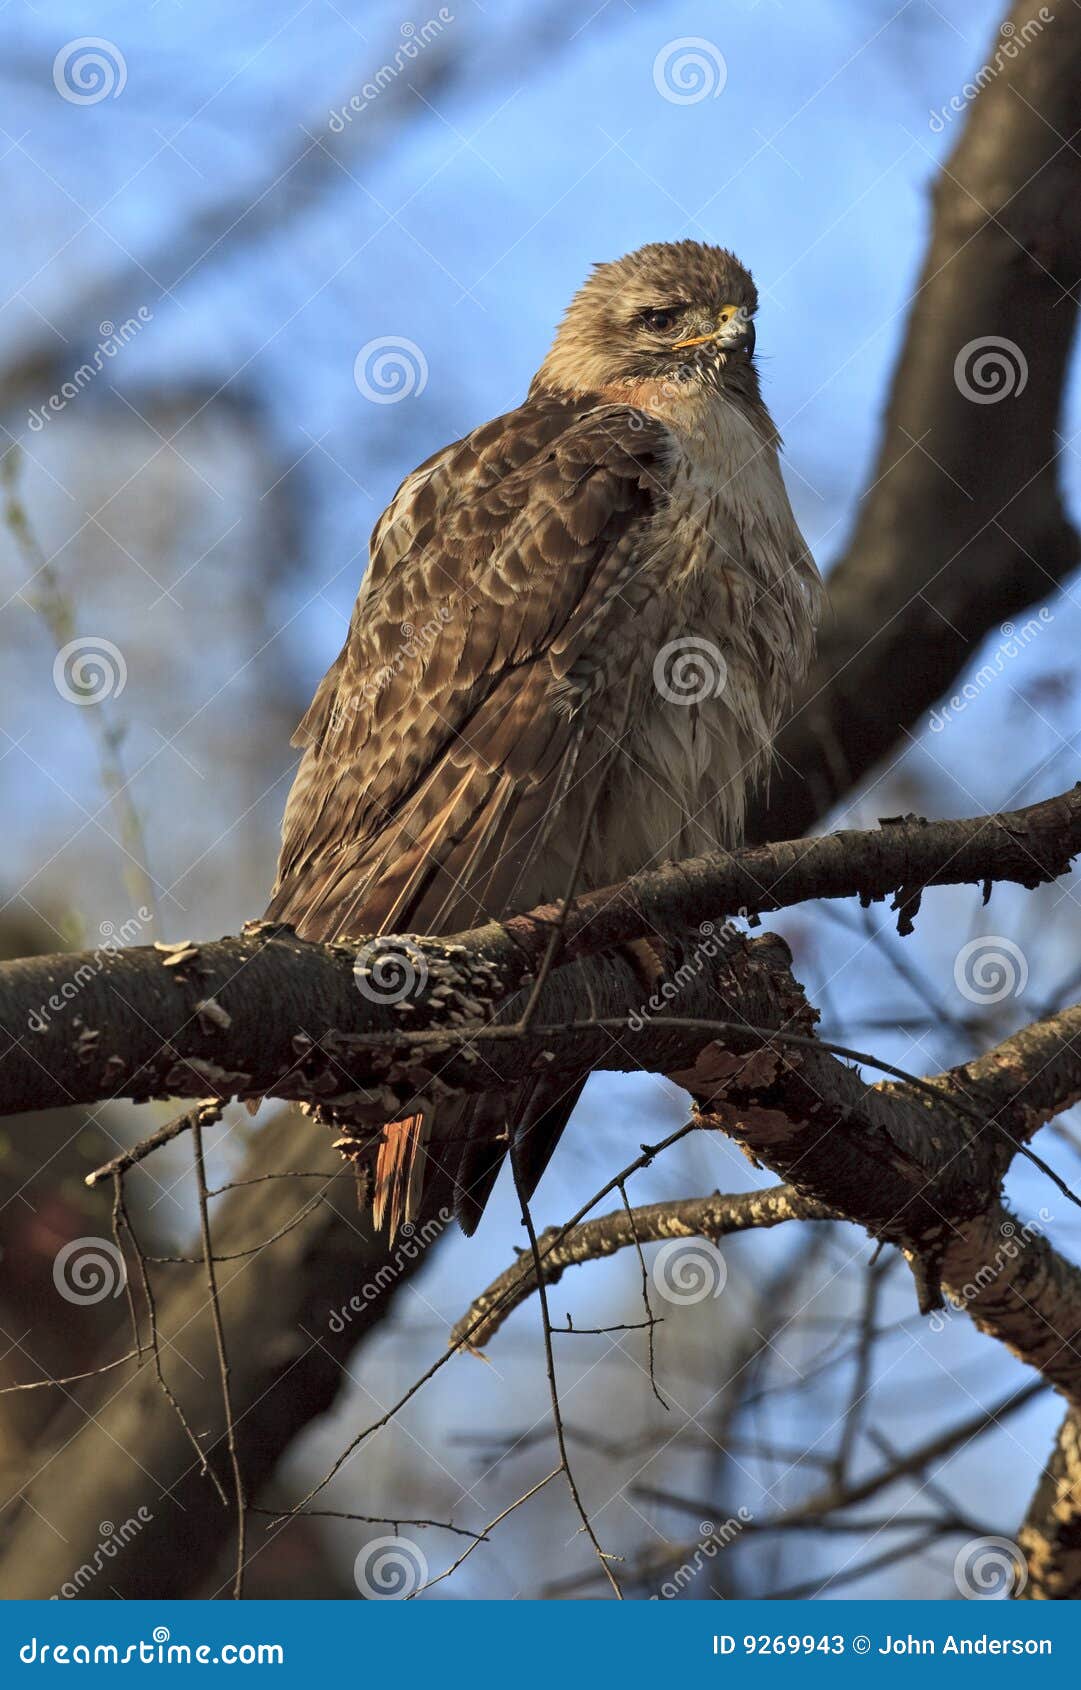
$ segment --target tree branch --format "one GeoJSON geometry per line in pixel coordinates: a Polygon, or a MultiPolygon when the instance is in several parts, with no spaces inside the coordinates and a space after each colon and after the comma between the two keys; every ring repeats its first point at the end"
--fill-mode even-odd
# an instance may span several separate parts
{"type": "Polygon", "coordinates": [[[1081,277],[1081,162],[1075,140],[1081,124],[1081,10],[1064,6],[1041,28],[1038,0],[1018,0],[1008,15],[1022,50],[1004,57],[971,104],[960,140],[936,180],[932,236],[897,359],[880,448],[852,538],[829,578],[829,611],[820,630],[817,660],[778,747],[779,775],[753,821],[752,837],[802,833],[841,800],[948,691],[988,630],[1046,598],[1078,563],[1078,536],[1066,513],[1059,482],[1060,422],[1081,277]],[[971,362],[975,347],[1012,342],[1002,367],[1007,393],[998,404],[972,401],[971,362]]]}
{"type": "MultiPolygon", "coordinates": [[[[537,1240],[546,1286],[559,1282],[565,1268],[608,1257],[625,1248],[667,1239],[701,1236],[712,1240],[748,1229],[771,1228],[791,1219],[838,1219],[830,1208],[783,1185],[752,1192],[692,1199],[619,1209],[565,1231],[549,1227],[537,1240]]],[[[538,1288],[532,1256],[525,1254],[500,1274],[475,1299],[450,1334],[450,1345],[466,1344],[475,1351],[491,1340],[512,1312],[538,1288]]]]}
{"type": "Polygon", "coordinates": [[[8,1041],[0,1066],[0,1113],[112,1098],[278,1096],[320,1103],[378,1120],[432,1083],[433,1062],[443,1085],[471,1091],[509,1085],[552,1057],[574,1068],[643,1066],[659,1071],[693,1057],[697,1042],[674,1030],[662,1038],[632,974],[618,956],[598,963],[598,953],[708,918],[684,943],[674,967],[709,969],[711,949],[728,955],[722,970],[730,1015],[713,1003],[714,1017],[781,1026],[787,989],[778,975],[775,1005],[749,958],[775,970],[776,949],[740,950],[712,921],[741,910],[750,915],[817,897],[898,895],[903,924],[910,922],[923,886],[1003,879],[1033,887],[1065,871],[1081,843],[1081,787],[1039,804],[997,816],[925,823],[919,820],[748,849],[671,865],[577,899],[562,923],[554,968],[535,1007],[536,1021],[564,1030],[514,1038],[506,1025],[488,1040],[483,1067],[463,1049],[454,1025],[512,1019],[515,993],[540,970],[561,912],[553,905],[451,938],[381,938],[365,948],[372,965],[399,964],[406,989],[386,994],[377,982],[358,991],[355,947],[309,945],[284,928],[256,924],[240,936],[204,944],[32,959],[0,965],[0,1025],[8,1041]],[[608,1015],[631,1020],[618,1048],[595,1023],[608,1015]],[[574,965],[593,958],[588,979],[574,965]],[[419,1061],[420,1032],[432,1035],[419,1061]]]}

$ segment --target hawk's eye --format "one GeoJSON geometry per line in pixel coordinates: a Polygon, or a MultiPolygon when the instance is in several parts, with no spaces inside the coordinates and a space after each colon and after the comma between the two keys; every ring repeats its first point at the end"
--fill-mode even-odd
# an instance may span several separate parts
{"type": "Polygon", "coordinates": [[[678,313],[678,308],[651,308],[642,312],[641,319],[644,326],[651,331],[661,332],[669,328],[676,320],[678,313]]]}

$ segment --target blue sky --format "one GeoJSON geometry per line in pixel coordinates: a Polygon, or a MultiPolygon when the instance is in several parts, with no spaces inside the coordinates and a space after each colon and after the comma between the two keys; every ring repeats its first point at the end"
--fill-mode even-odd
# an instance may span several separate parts
{"type": "MultiPolygon", "coordinates": [[[[129,659],[125,744],[155,876],[184,893],[161,917],[165,936],[235,924],[262,907],[293,756],[271,703],[308,693],[338,649],[364,564],[367,534],[400,478],[439,445],[521,399],[567,300],[590,266],[650,240],[692,236],[731,246],[754,271],[762,297],[757,339],[767,399],[785,437],[787,482],[803,528],[825,568],[843,546],[875,450],[882,402],[928,236],[929,187],[963,120],[930,122],[988,56],[998,9],[982,0],[761,0],[705,5],[450,5],[451,19],[339,133],[330,121],[440,8],[307,3],[24,5],[5,9],[3,180],[11,238],[1,254],[0,362],[39,344],[74,369],[99,338],[100,319],[152,314],[98,386],[40,434],[12,415],[5,426],[25,446],[24,496],[86,627],[118,641],[129,659]],[[159,454],[123,441],[132,476],[110,479],[107,430],[136,427],[124,406],[195,383],[252,406],[281,476],[189,428],[159,454]],[[55,57],[81,36],[105,38],[123,61],[123,88],[93,106],[65,101],[53,83],[55,57]],[[425,373],[416,393],[391,406],[366,399],[353,374],[360,350],[381,337],[412,343],[425,373]],[[691,41],[717,91],[691,104],[665,98],[663,67],[691,41]],[[225,236],[175,271],[169,250],[223,199],[240,208],[225,236]],[[263,764],[240,802],[222,774],[257,723],[263,764]],[[301,543],[275,524],[273,492],[285,480],[303,513],[301,543]],[[109,547],[86,517],[109,496],[109,547]],[[262,605],[257,637],[240,614],[254,593],[262,605]]],[[[21,747],[0,769],[17,822],[6,865],[11,899],[38,908],[74,904],[88,931],[124,913],[126,894],[109,834],[83,823],[100,787],[82,720],[54,693],[49,642],[21,597],[20,561],[5,551],[2,637],[16,680],[7,728],[21,747]]],[[[944,815],[1014,802],[1019,775],[1038,770],[1029,799],[1068,784],[1078,710],[1070,691],[1033,702],[1032,685],[1069,669],[1078,643],[1077,605],[1069,592],[1055,595],[1042,634],[947,732],[922,735],[895,774],[893,792],[944,815]]],[[[637,1077],[593,1086],[576,1133],[543,1191],[553,1219],[609,1164],[615,1146],[676,1121],[681,1105],[637,1077]]],[[[512,1227],[507,1207],[473,1245],[454,1244],[401,1325],[426,1330],[503,1262],[512,1227]]],[[[850,936],[803,917],[790,925],[809,979],[829,982],[841,1022],[863,1002],[850,936]]],[[[1067,972],[1074,933],[1053,901],[995,896],[997,931],[1041,934],[1039,992],[1067,972]]],[[[754,1179],[732,1147],[709,1145],[653,1176],[644,1197],[754,1179]]],[[[982,919],[961,895],[939,894],[940,920],[905,952],[936,980],[948,980],[956,944],[982,919]]],[[[877,1050],[918,1067],[948,1059],[938,1033],[882,1033],[877,1050]]],[[[1081,487],[1076,373],[1064,426],[1063,478],[1075,510],[1081,487]]],[[[399,1336],[387,1335],[375,1367],[394,1377],[399,1336]]],[[[355,1400],[315,1440],[339,1441],[355,1400]]],[[[609,1267],[596,1306],[626,1289],[609,1267]]],[[[1031,1475],[1023,1467],[1008,1507],[1020,1507],[1031,1475]]],[[[461,1415],[463,1399],[449,1389],[444,1412],[461,1415]]]]}

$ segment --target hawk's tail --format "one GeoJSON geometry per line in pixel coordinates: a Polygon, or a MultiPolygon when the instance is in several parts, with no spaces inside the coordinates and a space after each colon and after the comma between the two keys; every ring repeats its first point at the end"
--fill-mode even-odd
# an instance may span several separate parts
{"type": "Polygon", "coordinates": [[[568,1083],[558,1075],[548,1075],[508,1093],[484,1093],[464,1100],[447,1099],[384,1127],[377,1154],[371,1203],[374,1225],[394,1236],[402,1226],[453,1214],[467,1236],[476,1231],[513,1137],[522,1194],[527,1202],[533,1195],[584,1087],[584,1078],[568,1083]]]}

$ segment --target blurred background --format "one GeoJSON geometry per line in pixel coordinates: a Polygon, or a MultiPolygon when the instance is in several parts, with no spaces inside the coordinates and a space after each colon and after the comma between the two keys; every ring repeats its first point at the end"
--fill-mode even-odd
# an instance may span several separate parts
{"type": "MultiPolygon", "coordinates": [[[[374,523],[401,478],[434,449],[521,400],[566,302],[591,265],[648,241],[693,237],[730,246],[752,267],[761,293],[758,356],[797,517],[825,572],[851,527],[878,437],[882,405],[928,233],[931,183],[963,120],[942,111],[986,57],[1000,13],[984,0],[732,0],[721,5],[473,3],[420,10],[339,0],[33,6],[14,0],[0,19],[5,237],[0,250],[0,434],[8,515],[0,540],[2,939],[5,955],[218,935],[261,912],[271,885],[296,721],[343,639],[374,523]]],[[[703,1527],[799,1501],[835,1473],[839,1436],[858,1474],[993,1406],[1027,1381],[1023,1369],[958,1315],[934,1325],[917,1317],[909,1273],[853,1228],[817,1226],[726,1242],[724,1291],[661,1308],[654,1396],[642,1330],[562,1340],[560,1383],[579,1478],[605,1546],[626,1556],[633,1595],[654,1595],[703,1527]]],[[[931,892],[914,937],[902,943],[883,908],[808,907],[779,920],[826,1033],[923,1074],[985,1047],[1077,986],[1077,909],[1056,885],[1038,893],[931,892]],[[990,932],[1024,950],[1024,989],[977,1002],[954,984],[958,948],[990,932]]],[[[877,1496],[859,1532],[739,1537],[701,1564],[679,1595],[957,1596],[952,1560],[966,1533],[1016,1531],[1060,1416],[1045,1392],[877,1496]]],[[[554,1465],[538,1313],[534,1302],[514,1314],[482,1360],[456,1357],[335,1483],[332,1507],[481,1526],[554,1465]]],[[[972,664],[995,674],[922,732],[844,811],[849,825],[910,811],[933,817],[1012,807],[1063,789],[1076,774],[1079,607],[1074,587],[1050,595],[1025,637],[997,634],[972,664]]],[[[78,1175],[168,1112],[127,1106],[49,1118],[31,1156],[13,1123],[1,1138],[4,1382],[89,1364],[116,1313],[72,1307],[53,1293],[52,1258],[66,1239],[106,1228],[109,1204],[86,1195],[78,1175]]],[[[348,1389],[293,1447],[278,1492],[300,1495],[357,1430],[441,1354],[449,1327],[524,1240],[504,1181],[476,1238],[445,1237],[350,1364],[348,1389]]],[[[539,1225],[562,1221],[638,1149],[684,1119],[684,1098],[656,1077],[595,1076],[534,1205],[539,1225]]],[[[553,1485],[514,1514],[432,1598],[603,1594],[563,1489],[553,1485]]],[[[305,1521],[252,1594],[357,1596],[354,1561],[378,1527],[305,1521]]],[[[697,1134],[632,1182],[636,1203],[763,1182],[729,1142],[697,1134]]],[[[553,1317],[591,1328],[641,1320],[641,1269],[631,1253],[569,1273],[553,1293],[553,1317]]],[[[195,1217],[186,1152],[164,1153],[131,1186],[144,1238],[166,1251],[190,1240],[195,1217]]],[[[1037,1172],[1019,1165],[1009,1196],[1076,1258],[1080,1217],[1037,1172]]],[[[212,1138],[214,1175],[235,1171],[264,1128],[233,1111],[212,1138]]],[[[0,1426],[13,1470],[43,1408],[37,1393],[1,1399],[0,1426]]],[[[1081,1179],[1076,1120],[1066,1115],[1040,1146],[1066,1180],[1081,1179]]],[[[1063,430],[1062,473],[1075,513],[1081,481],[1076,380],[1063,430]]],[[[424,1537],[432,1573],[454,1560],[455,1541],[424,1537]]]]}

